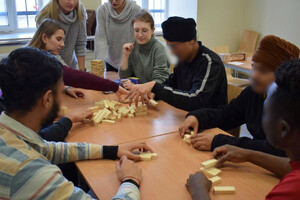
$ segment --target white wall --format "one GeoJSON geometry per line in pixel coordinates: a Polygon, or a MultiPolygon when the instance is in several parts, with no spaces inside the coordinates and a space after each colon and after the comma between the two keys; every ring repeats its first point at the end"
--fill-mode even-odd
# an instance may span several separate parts
{"type": "Polygon", "coordinates": [[[245,10],[244,14],[245,22],[243,28],[258,31],[260,34],[260,38],[266,35],[273,34],[291,42],[300,47],[300,0],[245,0],[245,10]]]}
{"type": "Polygon", "coordinates": [[[197,23],[198,35],[198,39],[202,41],[207,47],[211,47],[228,45],[231,51],[236,51],[238,47],[238,42],[240,38],[242,30],[243,17],[244,7],[244,0],[198,0],[198,19],[197,23]]]}

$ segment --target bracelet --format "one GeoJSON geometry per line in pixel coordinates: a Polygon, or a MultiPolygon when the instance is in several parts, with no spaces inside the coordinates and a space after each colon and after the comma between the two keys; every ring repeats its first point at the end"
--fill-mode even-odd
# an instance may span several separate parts
{"type": "Polygon", "coordinates": [[[67,86],[65,89],[65,93],[67,94],[68,89],[72,88],[70,87],[72,86],[67,86]]]}
{"type": "Polygon", "coordinates": [[[122,181],[122,182],[127,181],[124,179],[129,179],[133,180],[139,185],[140,185],[140,181],[136,178],[132,176],[125,176],[122,181]]]}
{"type": "Polygon", "coordinates": [[[140,187],[137,182],[131,179],[127,179],[125,180],[120,184],[126,183],[130,183],[134,185],[139,189],[140,189],[140,187]]]}

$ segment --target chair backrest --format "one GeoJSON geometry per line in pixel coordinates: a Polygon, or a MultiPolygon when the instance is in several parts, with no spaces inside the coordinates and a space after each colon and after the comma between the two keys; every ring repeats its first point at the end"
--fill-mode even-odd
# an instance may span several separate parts
{"type": "MultiPolygon", "coordinates": [[[[229,103],[234,99],[239,96],[243,89],[239,87],[232,85],[229,83],[228,84],[227,90],[228,94],[228,103],[229,103]]],[[[241,130],[240,126],[238,127],[234,128],[236,129],[228,130],[228,131],[230,134],[236,137],[239,137],[240,135],[240,130],[241,130]]]]}
{"type": "Polygon", "coordinates": [[[239,96],[243,89],[239,87],[232,85],[229,83],[227,88],[228,98],[228,102],[230,102],[235,98],[239,96]]]}
{"type": "Polygon", "coordinates": [[[240,41],[239,45],[238,52],[246,52],[248,55],[248,57],[254,56],[253,55],[255,51],[256,45],[258,39],[259,33],[254,31],[248,30],[244,30],[243,35],[240,41]]]}
{"type": "Polygon", "coordinates": [[[229,47],[227,46],[220,46],[216,47],[212,47],[211,50],[218,54],[221,53],[229,53],[229,47]]]}
{"type": "Polygon", "coordinates": [[[88,10],[90,9],[86,10],[88,18],[87,19],[86,27],[87,31],[87,34],[88,36],[93,35],[95,34],[96,20],[96,11],[94,10],[88,10]]]}
{"type": "Polygon", "coordinates": [[[171,64],[170,67],[170,74],[172,74],[174,72],[175,64],[171,64]]]}

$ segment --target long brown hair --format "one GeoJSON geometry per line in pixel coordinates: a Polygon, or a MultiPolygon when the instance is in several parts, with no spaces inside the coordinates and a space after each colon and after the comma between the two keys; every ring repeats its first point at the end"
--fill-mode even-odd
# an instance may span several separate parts
{"type": "MultiPolygon", "coordinates": [[[[57,21],[59,18],[59,9],[60,11],[58,0],[51,0],[37,15],[35,19],[38,25],[39,24],[40,24],[43,19],[48,18],[52,19],[57,21]]],[[[81,22],[84,18],[84,15],[80,5],[80,0],[78,0],[78,2],[75,8],[77,12],[77,21],[81,22]]]]}
{"type": "Polygon", "coordinates": [[[44,19],[39,26],[33,37],[27,46],[35,47],[42,50],[45,50],[45,45],[43,41],[43,36],[45,33],[48,38],[49,38],[53,35],[54,35],[56,31],[61,29],[62,30],[65,32],[64,30],[55,20],[51,19],[44,19]]]}

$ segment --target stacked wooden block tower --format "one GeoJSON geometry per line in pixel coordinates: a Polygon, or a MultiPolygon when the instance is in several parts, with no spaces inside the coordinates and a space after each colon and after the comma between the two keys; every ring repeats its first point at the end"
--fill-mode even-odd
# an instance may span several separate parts
{"type": "Polygon", "coordinates": [[[91,73],[95,75],[103,78],[104,76],[104,61],[100,60],[92,60],[91,63],[91,73]]]}

